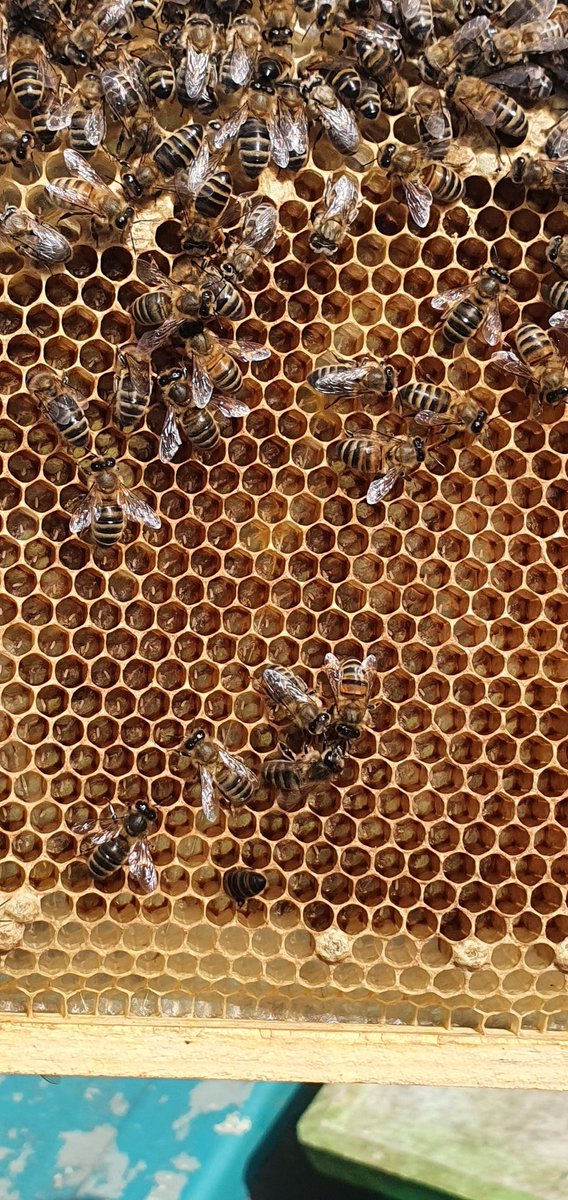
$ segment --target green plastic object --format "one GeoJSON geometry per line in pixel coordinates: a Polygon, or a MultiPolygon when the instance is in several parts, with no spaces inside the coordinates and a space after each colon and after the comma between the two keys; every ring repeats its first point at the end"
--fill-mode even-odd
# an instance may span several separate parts
{"type": "Polygon", "coordinates": [[[316,1170],[390,1200],[518,1200],[568,1200],[568,1095],[538,1091],[505,1091],[493,1089],[461,1089],[363,1085],[330,1085],[323,1087],[298,1123],[297,1134],[316,1170]]]}

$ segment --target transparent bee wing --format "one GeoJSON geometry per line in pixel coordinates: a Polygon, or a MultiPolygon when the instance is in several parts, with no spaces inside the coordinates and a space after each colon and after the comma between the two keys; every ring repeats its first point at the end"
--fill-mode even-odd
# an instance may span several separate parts
{"type": "Polygon", "coordinates": [[[450,423],[446,414],[439,413],[426,410],[421,410],[410,415],[417,424],[432,428],[442,427],[450,423]]]}
{"type": "Polygon", "coordinates": [[[102,830],[87,837],[82,840],[79,847],[79,853],[83,855],[88,853],[96,846],[104,844],[113,838],[117,832],[116,827],[102,830]]]}
{"type": "Polygon", "coordinates": [[[169,277],[164,274],[159,268],[153,259],[149,260],[138,259],[137,265],[137,272],[140,279],[150,287],[162,290],[171,290],[173,285],[169,277]]]}
{"type": "Polygon", "coordinates": [[[161,462],[170,462],[182,444],[182,440],[179,431],[176,414],[170,406],[167,411],[160,439],[159,456],[161,462]]]}
{"type": "Polygon", "coordinates": [[[518,358],[514,352],[508,351],[500,351],[496,352],[491,355],[491,361],[500,367],[519,377],[527,379],[532,379],[533,374],[530,368],[518,358]]]}
{"type": "Polygon", "coordinates": [[[275,668],[266,667],[262,676],[262,688],[273,705],[283,707],[290,715],[295,724],[298,719],[298,706],[303,707],[308,694],[307,686],[302,679],[275,668]]]}
{"type": "Polygon", "coordinates": [[[360,143],[360,136],[354,115],[338,100],[334,108],[320,108],[320,117],[330,139],[337,148],[347,154],[353,153],[358,147],[360,143]]]}
{"type": "Polygon", "coordinates": [[[197,408],[204,408],[208,403],[211,397],[213,390],[213,385],[208,373],[198,355],[193,355],[192,386],[193,401],[197,408]]]}
{"type": "Polygon", "coordinates": [[[289,151],[288,146],[277,119],[274,114],[270,114],[267,119],[267,126],[269,131],[270,143],[270,149],[272,157],[277,166],[285,169],[288,165],[289,159],[289,151]]]}
{"type": "Polygon", "coordinates": [[[211,156],[208,144],[204,142],[192,163],[188,168],[178,173],[175,179],[176,189],[182,202],[189,203],[204,184],[210,169],[211,156]]]}
{"type": "Polygon", "coordinates": [[[112,0],[112,3],[103,3],[97,7],[93,16],[100,29],[105,33],[110,30],[121,21],[128,11],[132,0],[112,0]]]}
{"type": "Polygon", "coordinates": [[[190,44],[187,50],[184,81],[185,90],[189,100],[196,100],[201,97],[206,86],[210,54],[198,50],[190,44]]]}
{"type": "Polygon", "coordinates": [[[326,206],[326,215],[328,219],[344,216],[346,210],[356,210],[359,206],[359,193],[357,184],[347,175],[341,175],[326,188],[324,199],[326,206]]]}
{"type": "Polygon", "coordinates": [[[371,654],[363,658],[361,665],[364,673],[369,675],[372,677],[378,669],[378,661],[375,655],[371,654]]]}
{"type": "Polygon", "coordinates": [[[244,44],[236,31],[232,49],[230,55],[228,70],[229,78],[239,87],[245,87],[252,77],[254,66],[254,60],[249,53],[248,49],[244,44]]]}
{"type": "Polygon", "coordinates": [[[223,749],[219,751],[219,759],[230,769],[241,778],[246,780],[255,786],[259,782],[255,773],[243,762],[239,759],[223,749]]]}
{"type": "Polygon", "coordinates": [[[329,680],[335,700],[337,701],[341,682],[341,677],[342,671],[340,662],[334,654],[329,653],[324,656],[323,668],[329,680]]]}
{"type": "Polygon", "coordinates": [[[338,366],[330,370],[319,379],[314,379],[315,372],[308,375],[307,380],[317,391],[324,395],[339,396],[356,394],[359,390],[357,384],[363,384],[368,373],[368,367],[362,366],[338,366]]]}
{"type": "Polygon", "coordinates": [[[479,331],[480,335],[490,345],[496,345],[500,340],[502,333],[502,326],[498,304],[496,302],[491,304],[479,331]]]}
{"type": "Polygon", "coordinates": [[[555,12],[557,5],[557,0],[537,0],[533,3],[527,3],[527,0],[514,0],[500,13],[499,22],[504,28],[510,28],[530,22],[547,20],[555,12]]]}
{"type": "Polygon", "coordinates": [[[453,36],[452,42],[455,50],[458,54],[468,46],[472,42],[479,38],[491,28],[491,23],[489,17],[485,16],[478,16],[464,23],[458,31],[453,36]]]}
{"type": "Polygon", "coordinates": [[[568,329],[568,310],[560,310],[552,315],[549,319],[549,326],[555,328],[564,329],[568,329]]]}
{"type": "Polygon", "coordinates": [[[218,802],[216,798],[213,777],[206,767],[200,765],[201,793],[201,801],[203,813],[207,821],[214,825],[218,819],[220,810],[218,802]]]}
{"type": "Polygon", "coordinates": [[[433,298],[430,302],[432,307],[437,310],[443,310],[457,303],[469,295],[472,285],[469,283],[455,289],[451,289],[433,298]]]}
{"type": "Polygon", "coordinates": [[[548,159],[547,163],[553,174],[554,181],[558,189],[564,193],[568,188],[568,158],[565,162],[558,159],[548,159]]]}
{"type": "Polygon", "coordinates": [[[171,318],[166,321],[159,327],[155,329],[147,331],[140,339],[137,345],[138,352],[144,357],[148,357],[163,344],[168,341],[183,322],[184,318],[171,318]]]}
{"type": "Polygon", "coordinates": [[[243,401],[238,400],[237,398],[230,395],[223,396],[219,394],[216,398],[216,403],[218,408],[225,416],[229,417],[238,418],[247,416],[250,411],[249,406],[243,401]]]}
{"type": "Polygon", "coordinates": [[[426,130],[431,137],[437,141],[444,141],[452,137],[452,130],[451,121],[448,111],[442,107],[428,110],[422,109],[416,104],[417,111],[424,124],[426,130]]]}
{"type": "Polygon", "coordinates": [[[398,44],[402,36],[401,32],[389,25],[379,22],[374,22],[372,27],[368,27],[354,23],[346,23],[343,27],[347,31],[352,33],[357,37],[373,44],[379,46],[395,51],[399,48],[398,44]]]}
{"type": "Polygon", "coordinates": [[[309,139],[308,124],[304,106],[291,109],[285,102],[280,102],[280,124],[282,132],[287,141],[290,148],[298,156],[307,154],[309,146],[309,139]]]}
{"type": "Polygon", "coordinates": [[[219,129],[213,131],[210,138],[211,143],[214,149],[220,150],[229,142],[234,141],[247,115],[248,108],[245,104],[240,110],[233,114],[221,125],[219,129]]]}
{"type": "Polygon", "coordinates": [[[25,214],[25,221],[20,221],[20,226],[17,233],[13,235],[12,243],[16,248],[38,263],[51,263],[64,262],[71,257],[72,249],[66,238],[58,231],[49,226],[40,224],[31,215],[25,214]]]}
{"type": "Polygon", "coordinates": [[[553,127],[548,135],[547,142],[547,148],[552,158],[562,158],[568,155],[568,127],[564,129],[553,127]]]}
{"type": "Polygon", "coordinates": [[[426,227],[428,223],[433,199],[431,191],[426,185],[416,181],[412,181],[403,179],[402,183],[410,215],[418,226],[422,228],[426,227]]]}
{"type": "Polygon", "coordinates": [[[151,385],[151,374],[148,360],[139,358],[134,348],[129,351],[122,350],[132,383],[139,394],[146,396],[150,395],[151,385]]]}
{"type": "Polygon", "coordinates": [[[161,519],[149,505],[128,488],[121,486],[118,490],[118,499],[128,517],[133,520],[141,523],[155,529],[161,528],[161,519]]]}
{"type": "Polygon", "coordinates": [[[156,889],[158,881],[157,873],[150,849],[146,840],[140,838],[131,848],[128,858],[127,863],[130,874],[136,880],[143,891],[148,894],[156,889]]]}
{"type": "Polygon", "coordinates": [[[84,127],[85,134],[90,144],[94,146],[100,145],[104,139],[106,130],[106,124],[102,105],[97,105],[87,116],[84,127]]]}
{"type": "Polygon", "coordinates": [[[401,471],[397,468],[393,468],[382,477],[373,481],[370,485],[367,492],[366,501],[370,505],[377,503],[385,497],[391,491],[401,474],[401,471]]]}
{"type": "Polygon", "coordinates": [[[410,20],[416,16],[417,16],[420,11],[421,5],[421,0],[400,0],[400,10],[402,15],[406,21],[410,20]]]}
{"type": "Polygon", "coordinates": [[[94,491],[90,491],[86,496],[82,495],[74,498],[69,507],[71,518],[69,524],[70,533],[79,533],[88,527],[96,516],[97,505],[94,491]]]}
{"type": "Polygon", "coordinates": [[[100,823],[98,818],[96,817],[83,822],[77,823],[71,826],[71,832],[76,835],[85,835],[91,833],[94,829],[99,827],[100,823]]]}
{"type": "Polygon", "coordinates": [[[262,246],[264,253],[268,253],[273,248],[276,237],[276,233],[278,226],[278,212],[273,205],[261,202],[247,213],[243,226],[243,240],[248,245],[259,248],[262,246]]]}
{"type": "Polygon", "coordinates": [[[72,174],[97,187],[102,187],[108,191],[110,190],[87,161],[76,151],[67,147],[64,151],[64,159],[67,167],[72,174]]]}
{"type": "Polygon", "coordinates": [[[48,117],[46,121],[46,125],[49,130],[60,130],[67,127],[70,123],[74,112],[77,106],[77,100],[74,93],[65,100],[61,106],[53,111],[48,117]]]}
{"type": "Polygon", "coordinates": [[[50,398],[41,402],[46,415],[58,426],[66,426],[71,416],[79,417],[81,413],[81,409],[73,397],[63,394],[57,397],[50,398]]]}
{"type": "Polygon", "coordinates": [[[232,355],[236,358],[246,362],[261,361],[270,357],[271,352],[269,348],[261,346],[254,342],[243,339],[232,342],[227,342],[223,339],[219,338],[219,342],[229,348],[232,355]]]}
{"type": "Polygon", "coordinates": [[[68,209],[95,215],[99,214],[99,206],[95,204],[90,196],[86,196],[72,186],[63,187],[58,181],[49,181],[45,186],[45,190],[49,198],[56,203],[58,203],[68,209]]]}

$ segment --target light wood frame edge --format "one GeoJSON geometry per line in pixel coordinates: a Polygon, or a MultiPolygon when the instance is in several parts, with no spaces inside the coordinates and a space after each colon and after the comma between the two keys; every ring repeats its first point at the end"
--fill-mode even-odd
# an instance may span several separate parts
{"type": "Polygon", "coordinates": [[[0,1020],[0,1073],[157,1078],[223,1078],[307,1082],[363,1082],[565,1090],[568,1086],[568,1035],[525,1033],[518,1036],[494,1031],[486,1032],[342,1025],[175,1020],[159,1023],[136,1019],[93,1018],[59,1019],[44,1017],[3,1016],[0,1020]]]}

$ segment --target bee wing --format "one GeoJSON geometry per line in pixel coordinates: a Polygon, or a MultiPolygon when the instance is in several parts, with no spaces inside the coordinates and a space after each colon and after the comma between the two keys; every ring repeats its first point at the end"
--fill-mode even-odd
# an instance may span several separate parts
{"type": "Polygon", "coordinates": [[[208,69],[211,58],[210,53],[198,50],[190,42],[187,48],[184,82],[188,99],[197,101],[202,95],[207,81],[208,69]]]}
{"type": "Polygon", "coordinates": [[[452,137],[452,129],[450,117],[446,109],[442,107],[435,109],[421,111],[418,105],[416,105],[417,111],[429,135],[436,141],[443,141],[452,137]]]}
{"type": "Polygon", "coordinates": [[[129,518],[154,529],[159,529],[161,526],[161,519],[150,506],[132,491],[122,485],[118,490],[118,499],[124,510],[129,518]]]}
{"type": "Polygon", "coordinates": [[[89,163],[76,151],[67,147],[64,151],[64,158],[66,165],[72,174],[97,187],[102,187],[110,190],[89,163]]]}
{"type": "Polygon", "coordinates": [[[105,829],[93,834],[83,839],[79,846],[79,854],[88,854],[95,846],[104,844],[113,838],[116,831],[112,829],[105,829]]]}
{"type": "Polygon", "coordinates": [[[243,224],[242,238],[248,245],[263,249],[264,253],[268,253],[273,247],[275,241],[278,224],[278,213],[276,208],[270,204],[262,202],[248,211],[243,224]]]}
{"type": "Polygon", "coordinates": [[[402,183],[407,202],[410,215],[418,226],[422,228],[427,226],[433,199],[430,189],[424,184],[418,181],[411,181],[403,179],[402,183]]]}
{"type": "Polygon", "coordinates": [[[206,180],[209,171],[211,155],[208,144],[204,142],[195,158],[189,167],[177,173],[174,180],[176,189],[182,203],[189,205],[206,180]]]}
{"type": "Polygon", "coordinates": [[[219,815],[219,804],[216,798],[213,778],[209,770],[200,764],[201,794],[201,801],[203,813],[207,821],[212,824],[217,822],[219,815]]]}
{"type": "Polygon", "coordinates": [[[470,293],[472,285],[469,283],[455,289],[451,289],[433,298],[430,302],[433,308],[437,310],[443,310],[450,307],[466,297],[470,293]]]}
{"type": "Polygon", "coordinates": [[[53,201],[60,204],[69,209],[74,209],[78,211],[97,215],[99,212],[99,206],[93,202],[89,196],[85,196],[73,187],[63,187],[56,181],[49,181],[45,186],[45,190],[49,198],[53,201]]]}
{"type": "Polygon", "coordinates": [[[71,533],[79,533],[88,527],[92,522],[97,513],[96,495],[93,489],[86,495],[82,495],[74,498],[69,507],[69,512],[71,516],[69,527],[71,533]]]}
{"type": "Polygon", "coordinates": [[[353,153],[360,144],[360,136],[354,115],[338,100],[332,109],[320,109],[320,115],[326,131],[337,148],[348,154],[353,153]]]}
{"type": "Polygon", "coordinates": [[[160,461],[164,463],[170,462],[181,445],[182,441],[179,431],[176,414],[170,406],[167,411],[160,438],[159,455],[160,461]]]}
{"type": "Polygon", "coordinates": [[[266,667],[262,676],[262,687],[265,693],[274,705],[283,707],[289,714],[296,723],[298,716],[295,704],[305,702],[308,690],[303,680],[298,677],[284,674],[276,668],[266,667]]]}
{"type": "Polygon", "coordinates": [[[329,653],[324,656],[323,668],[329,680],[335,700],[337,701],[340,687],[342,670],[340,662],[334,654],[329,653]]]}
{"type": "Polygon", "coordinates": [[[183,318],[171,318],[163,323],[160,327],[150,330],[143,334],[138,343],[137,348],[140,354],[144,357],[148,357],[171,337],[179,326],[183,323],[183,318]]]}
{"type": "Polygon", "coordinates": [[[151,388],[151,377],[150,366],[148,360],[140,358],[134,350],[128,351],[123,350],[122,353],[124,355],[131,380],[137,392],[144,396],[149,396],[151,388]]]}
{"type": "Polygon", "coordinates": [[[215,150],[219,150],[223,148],[226,143],[235,139],[247,115],[248,110],[248,106],[244,105],[237,112],[232,114],[218,129],[213,131],[210,138],[210,142],[215,150]]]}
{"type": "Polygon", "coordinates": [[[131,0],[112,0],[112,4],[104,2],[98,6],[93,14],[93,18],[99,27],[103,32],[107,32],[120,22],[127,12],[131,4],[131,0]]]}
{"type": "Polygon", "coordinates": [[[278,116],[272,112],[267,119],[267,125],[269,133],[271,154],[273,159],[277,166],[284,168],[288,167],[289,157],[289,148],[285,137],[280,127],[278,116]]]}
{"type": "Polygon", "coordinates": [[[432,428],[442,427],[448,424],[455,423],[445,414],[425,410],[421,410],[418,412],[411,414],[413,419],[417,424],[432,428]]]}
{"type": "Polygon", "coordinates": [[[368,368],[362,365],[359,366],[337,366],[320,379],[314,379],[315,371],[308,375],[307,382],[323,395],[338,396],[357,394],[357,384],[365,380],[368,368]]]}
{"type": "Polygon", "coordinates": [[[373,481],[370,485],[367,492],[366,500],[369,505],[375,504],[382,499],[391,491],[397,480],[401,476],[401,471],[397,468],[393,468],[383,476],[373,481]]]}
{"type": "Polygon", "coordinates": [[[372,27],[368,27],[354,23],[346,23],[341,27],[358,37],[376,45],[396,52],[399,48],[399,42],[402,36],[400,31],[385,23],[378,22],[374,22],[372,27]]]}
{"type": "Polygon", "coordinates": [[[223,749],[219,751],[219,757],[227,767],[236,773],[240,778],[244,778],[252,784],[256,785],[258,781],[256,774],[243,762],[238,758],[223,749]]]}
{"type": "Polygon", "coordinates": [[[247,416],[250,411],[249,406],[243,401],[238,400],[236,397],[229,395],[219,395],[216,398],[216,403],[219,409],[225,416],[237,418],[247,416]]]}
{"type": "Polygon", "coordinates": [[[209,375],[198,355],[193,356],[192,385],[193,401],[196,407],[203,408],[209,403],[213,390],[213,385],[209,375]]]}
{"type": "Polygon", "coordinates": [[[231,80],[239,87],[245,87],[252,77],[254,66],[254,61],[239,35],[238,31],[235,31],[233,45],[230,55],[228,69],[228,73],[231,80]]]}
{"type": "Polygon", "coordinates": [[[90,144],[94,146],[100,145],[104,139],[106,130],[106,125],[103,106],[98,104],[87,116],[84,127],[85,134],[90,144]]]}
{"type": "Polygon", "coordinates": [[[326,215],[328,219],[343,216],[346,209],[357,209],[359,205],[359,193],[358,188],[354,181],[347,175],[342,175],[331,184],[328,194],[324,198],[326,205],[326,215]]]}
{"type": "Polygon", "coordinates": [[[400,0],[400,10],[402,15],[406,21],[410,20],[420,12],[421,4],[421,0],[400,0]]]}
{"type": "Polygon", "coordinates": [[[503,27],[510,28],[537,20],[542,21],[546,20],[554,13],[557,6],[557,0],[535,0],[534,4],[528,5],[524,4],[520,5],[514,2],[510,4],[500,13],[499,20],[503,27]]]}
{"type": "Polygon", "coordinates": [[[139,838],[132,847],[127,860],[129,872],[138,883],[143,891],[149,894],[156,889],[158,881],[157,872],[147,841],[139,838]]]}
{"type": "Polygon", "coordinates": [[[271,350],[246,339],[230,342],[220,338],[218,340],[221,344],[226,346],[234,357],[246,362],[261,361],[270,357],[271,350]]]}
{"type": "Polygon", "coordinates": [[[568,127],[565,129],[557,129],[557,126],[553,126],[548,135],[548,140],[554,137],[553,148],[553,153],[552,157],[557,158],[562,158],[568,155],[568,127]]]}
{"type": "Polygon", "coordinates": [[[372,654],[370,654],[363,659],[361,665],[362,669],[366,676],[368,676],[371,681],[378,668],[378,662],[376,656],[372,654]]]}
{"type": "Polygon", "coordinates": [[[280,124],[282,132],[290,148],[298,155],[307,154],[309,143],[308,123],[304,106],[291,109],[285,102],[280,102],[280,124]]]}
{"type": "Polygon", "coordinates": [[[98,817],[95,817],[84,822],[78,823],[71,826],[71,832],[76,835],[83,835],[90,834],[95,829],[100,829],[100,822],[98,817]]]}
{"type": "Polygon", "coordinates": [[[466,48],[471,42],[476,40],[486,32],[491,29],[491,23],[488,16],[479,16],[471,19],[463,24],[459,30],[453,36],[452,43],[457,55],[466,48]]]}
{"type": "Polygon", "coordinates": [[[14,237],[11,244],[37,262],[46,262],[50,263],[63,262],[70,258],[72,253],[70,245],[66,238],[57,230],[39,223],[30,215],[26,213],[26,228],[21,228],[14,237]]]}
{"type": "Polygon", "coordinates": [[[75,397],[68,393],[45,400],[40,400],[43,409],[48,417],[58,426],[67,424],[70,412],[74,408],[79,406],[75,397]]]}
{"type": "Polygon", "coordinates": [[[480,334],[489,345],[496,345],[500,340],[502,333],[502,326],[498,303],[494,301],[490,306],[479,330],[480,334]]]}
{"type": "Polygon", "coordinates": [[[492,354],[491,359],[498,366],[521,378],[532,379],[533,373],[529,367],[519,359],[514,352],[508,350],[506,351],[499,351],[492,354]]]}
{"type": "Polygon", "coordinates": [[[139,259],[136,265],[140,280],[152,288],[171,291],[173,286],[171,279],[161,271],[153,259],[148,261],[139,259]]]}
{"type": "Polygon", "coordinates": [[[568,310],[560,310],[552,315],[549,319],[549,326],[555,328],[564,329],[568,328],[568,310]]]}
{"type": "Polygon", "coordinates": [[[75,95],[71,94],[63,103],[62,105],[51,112],[46,121],[46,125],[49,130],[60,130],[67,127],[70,123],[74,112],[77,106],[77,100],[75,95]]]}

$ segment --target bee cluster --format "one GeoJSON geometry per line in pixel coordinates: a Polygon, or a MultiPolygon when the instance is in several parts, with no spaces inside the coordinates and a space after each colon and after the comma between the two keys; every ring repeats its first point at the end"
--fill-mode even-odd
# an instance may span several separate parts
{"type": "MultiPolygon", "coordinates": [[[[57,432],[58,443],[41,421],[27,445],[45,459],[54,505],[26,489],[30,513],[59,512],[51,526],[46,517],[31,565],[45,563],[50,608],[73,635],[74,665],[62,653],[55,695],[44,696],[43,652],[23,650],[23,687],[51,741],[54,767],[36,754],[37,780],[54,770],[52,800],[71,799],[66,824],[102,894],[117,892],[125,870],[134,896],[176,897],[189,879],[162,847],[186,822],[175,803],[180,797],[200,810],[195,829],[212,842],[210,870],[198,883],[212,923],[223,924],[227,910],[255,922],[261,895],[279,917],[302,906],[308,929],[361,932],[370,916],[374,932],[433,929],[420,863],[392,869],[380,851],[370,871],[370,847],[382,847],[384,821],[375,812],[409,814],[409,797],[429,783],[415,815],[426,811],[439,775],[414,758],[403,769],[411,738],[422,733],[426,706],[449,745],[423,761],[449,764],[442,796],[467,796],[443,678],[470,679],[467,651],[494,637],[516,652],[524,620],[502,631],[498,577],[467,618],[489,544],[476,547],[480,564],[447,585],[464,536],[484,529],[481,507],[501,506],[507,537],[518,532],[507,505],[542,510],[497,487],[499,473],[517,482],[544,428],[559,429],[548,458],[533,470],[550,481],[561,444],[568,371],[561,332],[568,327],[568,121],[559,107],[567,91],[568,10],[554,0],[7,0],[0,10],[1,256],[9,304],[0,307],[0,328],[8,335],[0,378],[7,400],[2,442],[12,471],[24,470],[11,449],[12,431],[46,417],[57,432]],[[338,853],[327,845],[301,870],[286,835],[291,826],[309,841],[309,818],[322,803],[332,844],[347,846],[334,873],[338,853]],[[64,717],[68,711],[89,719],[97,712],[97,689],[109,698],[96,732],[100,753],[83,755],[64,717]],[[435,510],[438,478],[498,478],[494,499],[467,506],[472,487],[449,486],[435,510]],[[29,310],[29,337],[13,338],[11,301],[29,310]],[[94,606],[68,606],[59,568],[94,606]],[[437,558],[434,541],[451,527],[447,499],[461,506],[455,542],[449,532],[437,558]],[[523,457],[503,455],[511,426],[520,421],[523,457]],[[507,214],[524,198],[523,218],[505,236],[507,214]],[[337,814],[339,778],[354,819],[337,814]],[[532,238],[530,272],[521,268],[521,243],[532,238]],[[63,308],[64,338],[50,324],[55,307],[63,308]],[[420,503],[423,540],[411,533],[420,503]],[[406,586],[426,559],[416,592],[406,586]],[[413,675],[425,675],[415,705],[413,675]],[[76,307],[77,281],[83,280],[83,308],[76,307]],[[144,541],[136,540],[128,522],[140,523],[144,541]],[[151,572],[138,600],[138,574],[151,572]],[[322,670],[318,689],[303,676],[322,670]],[[501,348],[503,321],[513,346],[501,348]]],[[[454,892],[441,932],[459,940],[472,929],[468,905],[454,892]]],[[[69,847],[52,846],[63,887],[73,897],[85,865],[67,866],[69,847]]],[[[505,762],[482,751],[480,795],[490,777],[497,807],[505,762]]],[[[533,551],[519,544],[510,590],[520,598],[533,551]]],[[[457,711],[476,707],[477,688],[454,690],[457,711]]],[[[8,740],[20,713],[8,686],[5,715],[8,740]]],[[[9,524],[2,549],[8,569],[11,539],[18,544],[19,521],[9,524]]],[[[460,748],[475,791],[472,745],[460,748]]],[[[6,778],[28,758],[5,758],[6,778]]],[[[551,797],[562,773],[562,756],[555,762],[551,797]]],[[[488,658],[480,677],[496,675],[488,658]]]]}

